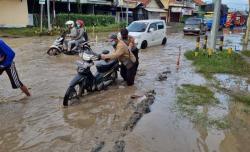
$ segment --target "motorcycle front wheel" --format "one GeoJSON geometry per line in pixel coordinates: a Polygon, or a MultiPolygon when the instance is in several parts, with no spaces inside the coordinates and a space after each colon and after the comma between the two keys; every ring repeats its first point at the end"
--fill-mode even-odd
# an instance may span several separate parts
{"type": "Polygon", "coordinates": [[[53,56],[59,55],[61,52],[58,48],[50,48],[47,52],[48,55],[53,56]]]}
{"type": "Polygon", "coordinates": [[[79,100],[79,97],[83,96],[81,95],[84,94],[84,88],[80,86],[82,85],[78,84],[76,85],[72,87],[72,86],[68,88],[66,92],[64,97],[63,104],[64,106],[68,106],[72,104],[73,104],[74,101],[79,100]]]}

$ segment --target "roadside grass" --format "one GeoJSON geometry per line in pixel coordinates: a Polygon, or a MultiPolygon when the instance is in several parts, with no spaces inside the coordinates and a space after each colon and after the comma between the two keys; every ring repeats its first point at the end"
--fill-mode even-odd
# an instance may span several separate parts
{"type": "Polygon", "coordinates": [[[232,74],[242,76],[249,76],[250,72],[250,64],[247,63],[239,54],[232,52],[231,56],[225,50],[223,51],[219,51],[214,53],[209,57],[207,53],[202,51],[198,51],[198,55],[196,57],[195,55],[195,51],[188,51],[184,54],[188,60],[192,60],[193,61],[193,65],[196,67],[196,71],[201,73],[205,75],[204,76],[208,78],[212,78],[212,75],[216,73],[232,74]]]}
{"type": "Polygon", "coordinates": [[[248,104],[246,105],[250,105],[250,93],[244,92],[230,92],[230,95],[237,101],[238,101],[248,104]]]}
{"type": "MultiPolygon", "coordinates": [[[[59,35],[65,29],[58,27],[53,28],[52,32],[47,32],[47,29],[43,29],[43,32],[40,32],[40,28],[38,27],[27,27],[23,28],[0,28],[0,36],[3,37],[26,37],[35,36],[52,35],[59,35]]],[[[120,28],[124,25],[118,24],[109,24],[111,25],[103,26],[95,26],[94,28],[92,27],[86,27],[88,33],[95,32],[116,32],[120,30],[120,28]]]]}
{"type": "Polygon", "coordinates": [[[215,105],[219,102],[214,96],[214,93],[206,87],[205,86],[201,86],[189,84],[185,84],[178,88],[177,89],[177,106],[178,108],[184,116],[188,117],[193,122],[204,127],[214,127],[218,129],[225,129],[229,127],[229,124],[227,120],[223,118],[210,118],[208,114],[208,108],[215,105]]]}
{"type": "Polygon", "coordinates": [[[246,56],[249,57],[250,57],[250,50],[246,51],[242,51],[241,53],[246,56]]]}
{"type": "Polygon", "coordinates": [[[23,28],[0,28],[0,36],[33,36],[38,35],[34,32],[36,31],[39,31],[39,28],[35,27],[27,27],[23,28]]]}
{"type": "Polygon", "coordinates": [[[184,84],[181,89],[180,87],[177,91],[179,95],[178,98],[178,102],[182,104],[188,105],[199,106],[207,104],[216,103],[217,100],[214,97],[214,93],[208,89],[208,88],[204,86],[200,86],[188,84],[184,84]]]}

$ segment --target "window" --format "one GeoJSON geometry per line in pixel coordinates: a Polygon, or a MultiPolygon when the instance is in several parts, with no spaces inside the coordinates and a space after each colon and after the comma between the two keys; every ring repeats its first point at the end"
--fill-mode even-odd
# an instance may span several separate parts
{"type": "Polygon", "coordinates": [[[158,22],[157,25],[158,30],[163,29],[164,29],[164,25],[163,22],[158,22]]]}
{"type": "Polygon", "coordinates": [[[151,23],[153,24],[150,24],[149,30],[152,29],[154,29],[155,32],[157,29],[157,24],[155,23],[151,23]]]}
{"type": "Polygon", "coordinates": [[[146,29],[148,24],[147,23],[139,22],[134,22],[130,24],[127,29],[128,29],[129,32],[144,32],[146,29]]]}

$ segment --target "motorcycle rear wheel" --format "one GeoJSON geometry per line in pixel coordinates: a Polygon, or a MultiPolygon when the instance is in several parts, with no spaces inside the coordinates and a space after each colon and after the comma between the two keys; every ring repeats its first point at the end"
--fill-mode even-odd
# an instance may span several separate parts
{"type": "Polygon", "coordinates": [[[61,52],[59,49],[55,48],[50,48],[47,52],[48,55],[53,56],[59,55],[61,52]]]}

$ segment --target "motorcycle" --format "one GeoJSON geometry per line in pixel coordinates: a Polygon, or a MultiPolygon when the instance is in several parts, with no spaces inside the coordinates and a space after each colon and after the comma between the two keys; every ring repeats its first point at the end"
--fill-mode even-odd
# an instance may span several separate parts
{"type": "Polygon", "coordinates": [[[83,51],[87,50],[91,50],[90,46],[87,41],[82,43],[75,47],[76,46],[72,45],[72,50],[70,51],[65,50],[64,47],[64,43],[66,35],[65,31],[60,37],[58,37],[50,47],[47,52],[47,54],[51,56],[55,56],[60,54],[63,53],[69,55],[74,55],[78,54],[83,51]]]}
{"type": "MultiPolygon", "coordinates": [[[[116,60],[111,60],[107,61],[103,60],[100,60],[100,55],[95,53],[91,50],[90,51],[86,51],[79,54],[82,60],[76,62],[77,66],[77,74],[72,80],[66,92],[64,97],[63,104],[65,106],[71,105],[75,100],[77,100],[85,94],[90,92],[99,91],[104,89],[111,84],[116,81],[117,77],[118,77],[117,73],[119,69],[119,62],[116,60]],[[90,69],[90,68],[95,65],[97,70],[96,74],[93,74],[90,69]],[[96,63],[96,65],[94,61],[98,62],[96,63]]],[[[110,51],[104,51],[101,53],[106,54],[110,53],[108,52],[110,51]]]]}

